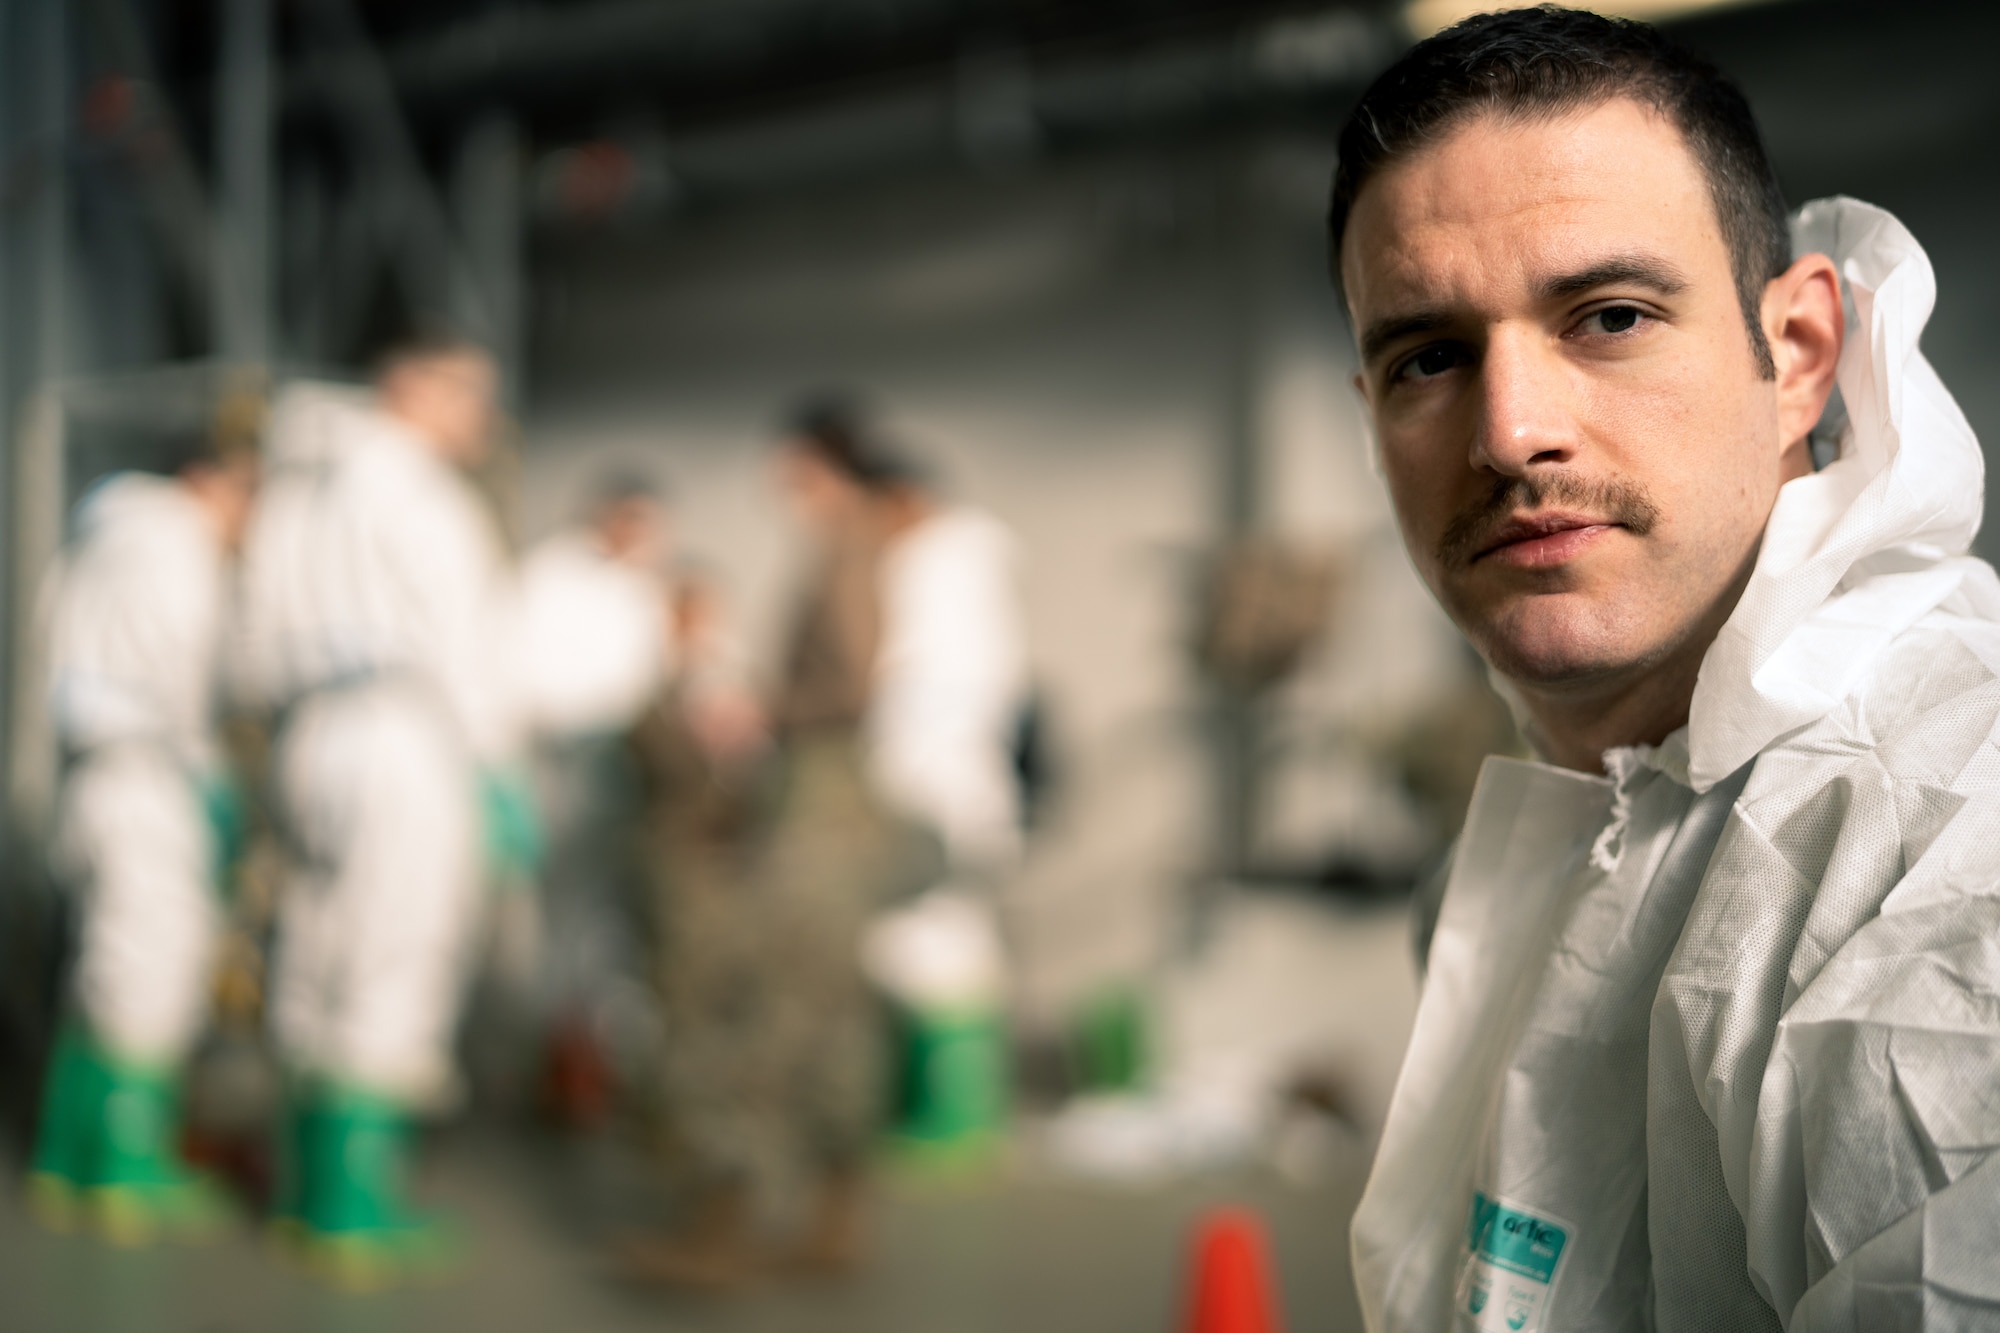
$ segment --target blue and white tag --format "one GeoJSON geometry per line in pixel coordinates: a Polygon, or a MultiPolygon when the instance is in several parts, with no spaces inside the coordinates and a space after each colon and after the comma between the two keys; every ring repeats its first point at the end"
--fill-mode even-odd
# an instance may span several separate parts
{"type": "Polygon", "coordinates": [[[1487,1333],[1538,1333],[1573,1229],[1567,1224],[1525,1211],[1475,1192],[1467,1227],[1466,1249],[1462,1259],[1455,1306],[1461,1325],[1487,1333]]]}

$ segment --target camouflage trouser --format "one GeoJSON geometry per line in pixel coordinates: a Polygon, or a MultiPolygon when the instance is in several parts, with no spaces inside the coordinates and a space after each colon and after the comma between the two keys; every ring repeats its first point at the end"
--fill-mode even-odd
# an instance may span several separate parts
{"type": "Polygon", "coordinates": [[[538,997],[545,1020],[587,1010],[615,984],[643,978],[646,964],[643,947],[635,947],[635,918],[643,915],[633,855],[635,829],[642,817],[637,780],[621,737],[576,737],[545,747],[535,762],[536,788],[549,832],[548,852],[541,876],[544,966],[538,997]]]}
{"type": "Polygon", "coordinates": [[[915,839],[879,807],[866,786],[858,743],[848,734],[821,734],[796,740],[788,750],[783,787],[763,855],[750,862],[709,841],[668,838],[657,859],[661,893],[662,1089],[670,1137],[696,1177],[764,1182],[854,1165],[866,1154],[877,1129],[886,1079],[881,1015],[865,982],[858,957],[861,934],[876,907],[923,858],[915,839]]]}

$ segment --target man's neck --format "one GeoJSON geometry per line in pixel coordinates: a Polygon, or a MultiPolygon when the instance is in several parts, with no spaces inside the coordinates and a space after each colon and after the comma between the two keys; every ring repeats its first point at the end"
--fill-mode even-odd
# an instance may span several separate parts
{"type": "Polygon", "coordinates": [[[429,423],[418,414],[411,413],[390,399],[381,399],[379,404],[383,417],[398,427],[401,434],[423,454],[432,457],[450,469],[465,470],[466,463],[429,423]]]}
{"type": "Polygon", "coordinates": [[[1639,744],[1656,745],[1687,722],[1701,655],[1694,654],[1691,662],[1673,661],[1653,668],[1638,679],[1609,687],[1602,683],[1593,689],[1548,689],[1516,685],[1529,715],[1528,732],[1535,749],[1553,764],[1592,774],[1603,771],[1603,753],[1610,749],[1639,744]]]}
{"type": "Polygon", "coordinates": [[[892,540],[905,536],[937,513],[939,505],[928,495],[912,489],[891,494],[883,508],[886,534],[892,540]]]}
{"type": "Polygon", "coordinates": [[[1622,670],[1557,684],[1512,682],[1529,712],[1529,738],[1540,755],[1560,766],[1590,773],[1603,772],[1602,754],[1609,749],[1635,745],[1657,745],[1677,729],[1687,724],[1702,662],[1740,598],[1754,564],[1754,551],[1726,592],[1680,642],[1655,659],[1622,670]]]}
{"type": "Polygon", "coordinates": [[[234,510],[224,489],[224,483],[214,477],[184,475],[175,480],[182,494],[190,500],[199,516],[201,530],[212,539],[218,549],[226,551],[234,548],[239,527],[234,510]]]}

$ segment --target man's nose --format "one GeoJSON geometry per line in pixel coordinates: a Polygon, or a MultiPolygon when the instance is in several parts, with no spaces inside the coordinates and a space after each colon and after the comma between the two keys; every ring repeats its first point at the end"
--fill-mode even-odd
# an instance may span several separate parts
{"type": "Polygon", "coordinates": [[[1471,463],[1477,468],[1512,477],[1524,476],[1536,464],[1565,464],[1575,459],[1581,443],[1572,396],[1573,388],[1563,359],[1533,330],[1497,330],[1482,355],[1480,367],[1480,421],[1473,440],[1471,463]]]}

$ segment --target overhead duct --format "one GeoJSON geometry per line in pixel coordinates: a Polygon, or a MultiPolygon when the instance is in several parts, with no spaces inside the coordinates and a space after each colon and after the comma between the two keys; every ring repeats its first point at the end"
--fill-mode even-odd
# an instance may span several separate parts
{"type": "MultiPolygon", "coordinates": [[[[929,77],[681,132],[648,133],[626,147],[644,161],[646,179],[671,179],[675,198],[711,202],[860,178],[875,178],[952,165],[1003,166],[1042,151],[1064,151],[1261,118],[1296,116],[1341,93],[1355,91],[1400,49],[1404,38],[1391,18],[1343,8],[1245,26],[1224,36],[1156,44],[1122,56],[1082,56],[1034,61],[1021,49],[975,50],[958,70],[940,69],[929,77]]],[[[567,197],[557,188],[544,193],[552,201],[567,197]]]]}
{"type": "MultiPolygon", "coordinates": [[[[572,4],[511,4],[384,46],[384,64],[405,102],[427,108],[484,100],[530,101],[654,88],[679,99],[704,89],[731,103],[775,80],[796,89],[891,75],[950,58],[969,34],[1006,34],[1038,47],[1120,44],[1128,47],[1205,31],[1224,32],[1277,15],[1310,12],[1299,0],[1173,0],[1081,6],[1051,0],[626,0],[594,0],[572,4]]],[[[286,74],[288,108],[326,97],[325,71],[311,59],[286,74]]]]}

